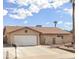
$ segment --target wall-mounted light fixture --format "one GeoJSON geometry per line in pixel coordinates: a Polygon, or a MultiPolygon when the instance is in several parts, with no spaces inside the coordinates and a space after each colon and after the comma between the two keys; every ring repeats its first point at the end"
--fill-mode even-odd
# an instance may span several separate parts
{"type": "Polygon", "coordinates": [[[25,30],[25,33],[27,33],[27,30],[25,30]]]}

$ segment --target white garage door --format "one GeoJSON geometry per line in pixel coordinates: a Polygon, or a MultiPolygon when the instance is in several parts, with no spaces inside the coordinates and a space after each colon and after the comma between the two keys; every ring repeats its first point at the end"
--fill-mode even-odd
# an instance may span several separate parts
{"type": "Polygon", "coordinates": [[[23,45],[37,45],[37,37],[34,35],[18,35],[14,36],[14,43],[13,41],[14,44],[22,46],[23,45]]]}

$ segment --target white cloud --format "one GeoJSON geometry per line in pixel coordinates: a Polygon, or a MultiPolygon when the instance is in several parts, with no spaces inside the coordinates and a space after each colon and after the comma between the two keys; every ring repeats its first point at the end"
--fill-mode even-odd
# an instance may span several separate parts
{"type": "Polygon", "coordinates": [[[16,0],[8,0],[9,3],[15,3],[16,0]]]}
{"type": "Polygon", "coordinates": [[[49,4],[48,0],[36,0],[35,4],[39,7],[41,8],[39,9],[43,9],[51,7],[50,6],[50,2],[49,4]]]}
{"type": "Polygon", "coordinates": [[[30,8],[29,6],[29,11],[32,13],[38,13],[40,10],[41,9],[37,6],[33,4],[31,4],[30,8]]]}
{"type": "Polygon", "coordinates": [[[7,15],[8,11],[4,9],[3,12],[3,16],[7,15]]]}
{"type": "Polygon", "coordinates": [[[72,23],[71,22],[67,22],[64,24],[68,25],[72,25],[72,23]]]}
{"type": "Polygon", "coordinates": [[[51,4],[52,7],[57,8],[61,6],[65,3],[69,2],[71,0],[53,0],[53,2],[51,4]]]}
{"type": "Polygon", "coordinates": [[[62,29],[68,30],[72,30],[72,26],[70,27],[71,26],[66,26],[62,29]]]}
{"type": "Polygon", "coordinates": [[[49,25],[47,24],[51,24],[51,22],[47,22],[46,24],[49,25]]]}
{"type": "Polygon", "coordinates": [[[41,8],[46,8],[50,7],[50,6],[55,8],[59,7],[65,3],[69,2],[71,0],[8,0],[10,4],[11,3],[16,3],[20,5],[24,5],[27,6],[29,4],[35,4],[41,8]]]}
{"type": "Polygon", "coordinates": [[[72,15],[73,9],[71,8],[67,9],[69,8],[65,8],[64,11],[70,14],[71,15],[72,15]]]}
{"type": "Polygon", "coordinates": [[[15,14],[9,14],[10,17],[17,19],[24,19],[28,16],[32,16],[32,15],[27,9],[22,8],[18,9],[14,9],[13,13],[15,14]]]}
{"type": "MultiPolygon", "coordinates": [[[[21,6],[26,6],[31,5],[26,9],[28,10],[25,10],[21,9],[21,8],[16,10],[17,16],[15,13],[14,16],[16,15],[15,19],[16,18],[20,18],[19,17],[24,19],[25,18],[28,16],[32,16],[33,13],[38,13],[41,9],[52,8],[57,8],[61,6],[65,3],[69,2],[69,0],[8,0],[9,4],[10,3],[18,4],[19,8],[21,6]]],[[[12,18],[12,13],[11,16],[12,18]]]]}
{"type": "Polygon", "coordinates": [[[25,19],[24,15],[23,17],[18,15],[14,15],[10,14],[9,16],[16,19],[25,19]]]}
{"type": "Polygon", "coordinates": [[[28,6],[28,4],[29,0],[16,0],[16,3],[20,5],[21,7],[23,5],[28,6]]]}
{"type": "Polygon", "coordinates": [[[64,29],[68,30],[72,30],[73,25],[72,24],[71,22],[65,22],[64,25],[64,29]]]}
{"type": "Polygon", "coordinates": [[[58,24],[63,24],[63,21],[58,21],[58,24]]]}

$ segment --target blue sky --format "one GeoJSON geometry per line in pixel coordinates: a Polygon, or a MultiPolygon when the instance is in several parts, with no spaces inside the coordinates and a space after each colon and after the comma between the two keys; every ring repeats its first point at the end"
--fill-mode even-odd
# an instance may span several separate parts
{"type": "Polygon", "coordinates": [[[38,1],[34,0],[3,0],[4,15],[3,18],[4,16],[3,22],[4,26],[31,26],[42,25],[44,27],[54,27],[54,25],[53,21],[58,21],[57,27],[59,27],[66,30],[71,30],[72,28],[72,5],[69,1],[69,0],[64,1],[62,0],[58,1],[60,0],[36,0],[38,1]]]}

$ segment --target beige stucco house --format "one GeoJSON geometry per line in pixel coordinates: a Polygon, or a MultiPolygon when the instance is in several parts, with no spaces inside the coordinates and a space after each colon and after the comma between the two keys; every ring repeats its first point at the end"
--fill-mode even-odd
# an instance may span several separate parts
{"type": "Polygon", "coordinates": [[[42,44],[40,45],[53,44],[62,44],[72,42],[72,37],[71,33],[66,31],[59,28],[47,27],[28,27],[14,26],[7,26],[5,32],[5,36],[7,36],[7,43],[10,44],[15,44],[19,46],[33,45],[39,45],[42,44]]]}

